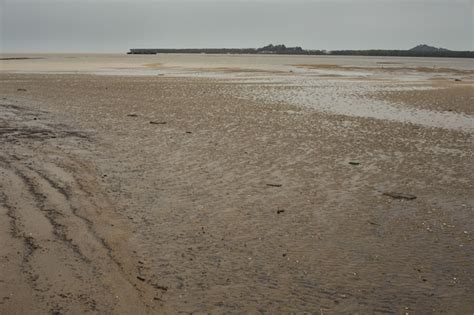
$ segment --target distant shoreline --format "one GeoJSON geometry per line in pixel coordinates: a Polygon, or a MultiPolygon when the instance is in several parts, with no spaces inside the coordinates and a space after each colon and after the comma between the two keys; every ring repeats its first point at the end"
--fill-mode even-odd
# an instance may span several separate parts
{"type": "Polygon", "coordinates": [[[284,45],[270,45],[260,48],[187,48],[183,49],[165,48],[161,49],[147,48],[134,48],[129,50],[128,54],[143,54],[147,55],[160,54],[248,54],[271,55],[306,55],[349,56],[380,56],[403,57],[436,57],[459,58],[474,58],[474,51],[455,51],[424,45],[420,45],[408,50],[387,50],[381,49],[359,50],[335,50],[331,51],[321,50],[307,50],[300,47],[287,47],[284,45]]]}

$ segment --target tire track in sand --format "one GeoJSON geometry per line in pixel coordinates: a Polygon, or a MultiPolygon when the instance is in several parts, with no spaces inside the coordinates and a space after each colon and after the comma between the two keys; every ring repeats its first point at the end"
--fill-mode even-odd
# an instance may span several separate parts
{"type": "Polygon", "coordinates": [[[134,265],[127,257],[127,248],[121,245],[129,238],[127,227],[110,213],[113,207],[94,179],[97,175],[73,154],[65,153],[64,146],[75,146],[81,141],[87,141],[86,136],[75,131],[69,133],[62,124],[58,131],[51,122],[39,123],[33,118],[42,115],[42,122],[46,118],[44,113],[31,111],[18,106],[4,106],[0,105],[0,143],[2,147],[0,154],[0,212],[2,233],[0,254],[2,265],[0,272],[0,313],[36,312],[43,313],[82,313],[86,312],[101,313],[149,313],[153,311],[153,298],[157,291],[136,279],[134,265]],[[103,224],[104,229],[98,232],[97,225],[103,224]]]}

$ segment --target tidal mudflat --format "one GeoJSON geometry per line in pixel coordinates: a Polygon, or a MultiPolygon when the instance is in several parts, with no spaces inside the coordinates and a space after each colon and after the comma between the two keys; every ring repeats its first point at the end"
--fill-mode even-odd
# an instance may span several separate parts
{"type": "Polygon", "coordinates": [[[474,80],[470,61],[446,59],[362,58],[210,56],[152,56],[50,55],[0,61],[0,313],[195,313],[449,313],[471,313],[474,309],[474,267],[473,122],[474,80]]]}

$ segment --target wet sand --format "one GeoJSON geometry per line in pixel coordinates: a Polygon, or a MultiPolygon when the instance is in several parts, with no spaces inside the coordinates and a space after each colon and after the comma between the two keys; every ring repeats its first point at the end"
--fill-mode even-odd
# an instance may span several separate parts
{"type": "MultiPolygon", "coordinates": [[[[301,85],[261,83],[259,78],[234,79],[152,76],[109,76],[61,74],[1,74],[0,79],[0,225],[0,313],[7,313],[245,313],[449,313],[468,314],[473,312],[474,275],[473,156],[472,129],[442,128],[396,120],[337,113],[310,106],[299,106],[301,85]]],[[[473,88],[464,81],[425,82],[381,82],[392,90],[371,89],[348,99],[353,102],[385,101],[402,110],[422,109],[472,119],[468,103],[473,88]],[[440,98],[440,88],[449,89],[456,97],[440,98]],[[399,85],[424,86],[420,89],[398,90],[399,85]]],[[[320,94],[328,93],[340,100],[332,87],[343,87],[346,79],[334,79],[330,85],[310,85],[320,94]]]]}

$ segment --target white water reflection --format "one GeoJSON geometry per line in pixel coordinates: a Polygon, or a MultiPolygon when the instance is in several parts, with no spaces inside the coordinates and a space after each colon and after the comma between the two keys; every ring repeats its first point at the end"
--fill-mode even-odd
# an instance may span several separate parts
{"type": "Polygon", "coordinates": [[[410,108],[385,101],[374,99],[367,94],[383,91],[403,91],[432,89],[432,86],[412,83],[408,84],[398,83],[354,81],[346,80],[324,80],[318,79],[281,77],[268,80],[260,79],[258,85],[243,85],[240,97],[249,99],[276,102],[283,102],[306,108],[323,112],[360,117],[367,117],[421,125],[428,127],[432,127],[474,132],[474,117],[466,114],[451,112],[442,112],[423,109],[410,108]]]}

